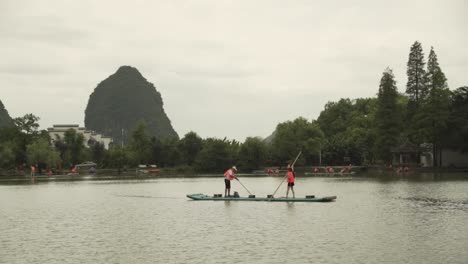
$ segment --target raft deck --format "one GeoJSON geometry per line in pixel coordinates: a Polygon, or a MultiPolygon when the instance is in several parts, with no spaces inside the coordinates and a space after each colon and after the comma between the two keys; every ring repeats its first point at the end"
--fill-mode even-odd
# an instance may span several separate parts
{"type": "Polygon", "coordinates": [[[245,197],[218,197],[210,196],[203,194],[188,194],[187,197],[191,199],[201,201],[201,200],[210,201],[256,201],[279,202],[331,202],[336,200],[337,196],[333,196],[308,198],[290,198],[282,197],[278,198],[258,197],[253,198],[245,197]]]}

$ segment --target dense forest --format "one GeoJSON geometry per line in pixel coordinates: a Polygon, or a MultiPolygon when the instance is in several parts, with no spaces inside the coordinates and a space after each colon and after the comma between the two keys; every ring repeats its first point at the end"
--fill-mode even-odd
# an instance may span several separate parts
{"type": "MultiPolygon", "coordinates": [[[[379,82],[376,81],[377,98],[342,99],[336,102],[328,102],[316,120],[301,117],[278,124],[272,135],[266,139],[251,136],[243,142],[228,139],[210,138],[203,139],[194,132],[190,132],[179,139],[177,135],[161,137],[152,127],[152,121],[139,120],[129,132],[126,145],[114,144],[109,150],[105,150],[103,145],[96,142],[84,142],[84,137],[73,130],[67,131],[64,138],[51,146],[47,131],[38,131],[38,117],[31,114],[13,119],[13,125],[0,129],[0,167],[11,170],[21,164],[42,164],[43,168],[61,166],[68,168],[78,163],[89,160],[96,162],[100,168],[131,168],[141,164],[155,164],[163,168],[171,167],[182,171],[219,172],[234,164],[244,172],[268,166],[285,166],[301,150],[303,154],[298,161],[297,165],[339,165],[351,163],[356,165],[383,164],[392,162],[391,149],[406,142],[425,147],[434,154],[434,166],[439,166],[441,149],[447,148],[463,152],[468,151],[468,87],[462,87],[452,90],[448,88],[446,76],[440,66],[435,51],[431,48],[426,64],[422,47],[418,41],[411,46],[407,67],[407,80],[405,92],[400,94],[397,89],[394,74],[390,68],[385,69],[379,82]]],[[[104,81],[98,87],[111,90],[104,81]]],[[[98,110],[90,110],[91,98],[87,111],[95,112],[98,110]]]]}

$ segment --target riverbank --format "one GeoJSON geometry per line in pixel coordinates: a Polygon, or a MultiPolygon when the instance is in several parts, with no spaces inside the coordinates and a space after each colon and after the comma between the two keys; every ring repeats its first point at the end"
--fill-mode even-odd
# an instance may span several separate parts
{"type": "MultiPolygon", "coordinates": [[[[29,175],[18,175],[0,176],[0,184],[27,184],[43,182],[85,181],[141,180],[169,178],[220,178],[221,180],[222,175],[218,173],[180,174],[168,174],[164,173],[150,174],[123,173],[119,174],[100,174],[83,174],[61,175],[40,175],[33,177],[29,175]]],[[[468,180],[468,172],[420,172],[402,173],[398,174],[390,171],[376,172],[367,171],[350,174],[349,173],[341,174],[340,173],[328,174],[297,173],[298,181],[302,181],[301,178],[340,178],[344,179],[361,178],[378,178],[384,180],[434,181],[445,180],[468,180]]],[[[252,178],[280,178],[284,176],[283,174],[260,174],[256,173],[244,174],[241,173],[236,175],[241,179],[252,178]]]]}
{"type": "MultiPolygon", "coordinates": [[[[90,180],[112,180],[135,179],[135,180],[142,179],[165,178],[192,178],[201,177],[199,178],[208,177],[222,177],[222,174],[216,173],[200,173],[196,174],[182,173],[158,173],[150,174],[124,173],[119,174],[116,172],[108,174],[104,174],[101,172],[97,174],[81,174],[59,175],[39,175],[32,177],[29,175],[6,175],[0,176],[0,182],[3,181],[31,182],[32,181],[67,181],[90,180]]],[[[240,173],[235,176],[242,177],[276,177],[283,176],[283,174],[279,175],[275,174],[268,175],[270,174],[249,173],[251,174],[243,173],[245,174],[240,173]]]]}
{"type": "MultiPolygon", "coordinates": [[[[94,177],[99,178],[99,176],[112,177],[139,177],[143,178],[180,176],[195,177],[215,177],[221,175],[223,172],[197,172],[191,167],[184,166],[180,167],[162,168],[153,173],[146,171],[142,171],[134,168],[130,169],[123,169],[111,168],[99,169],[95,172],[94,177]]],[[[337,175],[347,175],[340,173],[342,168],[347,168],[347,166],[331,166],[334,170],[333,174],[327,173],[322,169],[326,167],[311,166],[295,167],[296,174],[318,175],[322,176],[337,175]],[[314,174],[314,168],[322,168],[317,174],[314,174]]],[[[410,167],[409,174],[414,173],[468,173],[468,168],[462,168],[446,167],[442,168],[422,167],[410,167]]],[[[396,167],[390,168],[384,166],[372,165],[370,166],[353,166],[351,170],[352,174],[370,173],[375,174],[386,174],[396,172],[396,167]]],[[[15,178],[21,179],[24,178],[30,178],[30,172],[26,171],[10,170],[0,169],[0,179],[15,178]]],[[[241,170],[235,175],[242,176],[272,176],[285,175],[283,169],[278,173],[267,173],[260,169],[252,172],[245,172],[241,170]]],[[[42,178],[67,178],[65,177],[72,178],[67,171],[61,171],[54,175],[47,176],[44,171],[37,177],[42,178]]],[[[91,175],[86,170],[78,171],[79,177],[87,176],[91,175]]]]}

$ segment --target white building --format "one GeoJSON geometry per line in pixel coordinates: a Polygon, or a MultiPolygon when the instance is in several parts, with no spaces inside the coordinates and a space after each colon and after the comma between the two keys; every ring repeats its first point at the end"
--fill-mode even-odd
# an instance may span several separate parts
{"type": "Polygon", "coordinates": [[[70,129],[74,129],[77,134],[82,134],[84,137],[84,143],[87,148],[89,140],[94,140],[104,145],[105,149],[109,149],[109,144],[113,142],[112,138],[101,135],[87,129],[76,124],[62,124],[58,125],[53,125],[53,127],[47,129],[53,144],[57,139],[63,139],[66,131],[70,129]]]}

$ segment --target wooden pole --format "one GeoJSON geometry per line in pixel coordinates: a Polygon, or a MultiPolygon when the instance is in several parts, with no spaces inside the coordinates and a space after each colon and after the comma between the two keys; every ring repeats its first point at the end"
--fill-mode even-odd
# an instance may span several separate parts
{"type": "Polygon", "coordinates": [[[247,189],[247,191],[251,196],[252,194],[240,181],[236,176],[236,180],[243,186],[246,191],[247,189]]]}
{"type": "MultiPolygon", "coordinates": [[[[285,176],[281,181],[279,185],[273,194],[272,197],[273,198],[276,193],[286,178],[288,176],[285,176]]],[[[293,167],[300,155],[301,155],[302,151],[301,150],[292,164],[291,163],[291,168],[293,167]]]]}

